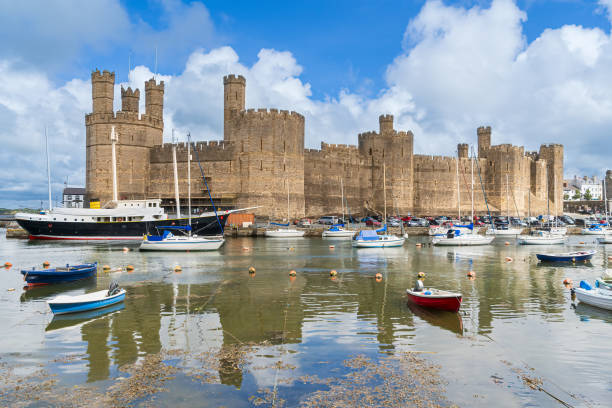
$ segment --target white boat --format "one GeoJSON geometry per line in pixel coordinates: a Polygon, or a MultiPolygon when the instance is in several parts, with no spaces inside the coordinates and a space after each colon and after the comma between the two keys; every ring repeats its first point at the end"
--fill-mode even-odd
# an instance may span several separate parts
{"type": "MultiPolygon", "coordinates": [[[[163,231],[162,235],[152,235],[144,234],[140,247],[140,251],[211,251],[219,249],[225,242],[223,235],[202,237],[192,234],[191,203],[191,143],[190,134],[188,134],[187,153],[188,158],[187,167],[188,191],[188,226],[160,226],[156,227],[158,230],[163,231]],[[171,231],[179,231],[185,235],[175,235],[171,231]]],[[[177,215],[180,217],[180,207],[178,181],[178,173],[176,159],[176,141],[173,136],[174,145],[173,150],[174,178],[175,184],[175,195],[177,215]]],[[[216,220],[222,233],[223,231],[222,226],[213,203],[214,212],[216,220]]]]}
{"type": "Polygon", "coordinates": [[[337,226],[333,226],[329,229],[324,231],[323,230],[322,237],[332,238],[347,237],[352,237],[356,234],[356,230],[351,230],[345,229],[341,226],[339,225],[335,225],[337,226]]]}
{"type": "Polygon", "coordinates": [[[583,235],[593,235],[602,236],[607,234],[611,234],[612,232],[610,229],[602,227],[603,226],[595,225],[597,226],[592,226],[587,228],[583,228],[581,231],[582,236],[583,235]]]}
{"type": "Polygon", "coordinates": [[[600,244],[612,244],[612,234],[606,234],[601,237],[598,237],[597,240],[600,244]]]}
{"type": "Polygon", "coordinates": [[[550,229],[550,233],[554,235],[566,235],[567,233],[567,227],[561,227],[557,226],[555,227],[551,227],[550,229]]]}
{"type": "Polygon", "coordinates": [[[210,251],[219,249],[223,245],[225,241],[222,236],[212,237],[199,237],[196,235],[184,235],[186,236],[175,235],[168,231],[166,231],[168,235],[163,235],[161,239],[155,239],[154,237],[145,235],[140,246],[140,251],[210,251]]]}
{"type": "Polygon", "coordinates": [[[486,233],[487,235],[504,236],[516,236],[521,234],[523,230],[522,228],[510,227],[506,228],[491,228],[487,229],[486,233]]]}
{"type": "Polygon", "coordinates": [[[305,235],[305,231],[294,229],[296,228],[280,228],[272,230],[265,230],[265,236],[271,238],[291,238],[302,237],[305,235]]]}
{"type": "Polygon", "coordinates": [[[392,235],[378,235],[376,230],[361,230],[352,242],[352,246],[356,248],[373,248],[396,247],[402,246],[405,242],[405,238],[392,235]]]}
{"type": "Polygon", "coordinates": [[[383,178],[384,214],[383,218],[385,221],[384,227],[378,230],[361,230],[357,236],[356,235],[352,242],[352,246],[356,248],[374,248],[397,247],[402,246],[406,240],[404,236],[399,237],[391,234],[385,234],[379,235],[378,232],[387,232],[386,191],[386,167],[383,162],[383,178]]]}
{"type": "MultiPolygon", "coordinates": [[[[343,224],[333,224],[330,228],[322,232],[322,237],[327,238],[353,237],[357,231],[349,229],[345,229],[343,224]]],[[[341,179],[341,195],[342,217],[343,222],[345,218],[344,206],[343,183],[343,179],[341,179]]]]}
{"type": "Polygon", "coordinates": [[[572,289],[576,296],[579,301],[586,304],[608,310],[612,310],[612,291],[607,290],[598,288],[593,288],[585,281],[580,281],[580,287],[572,289]]]}
{"type": "Polygon", "coordinates": [[[444,236],[438,236],[433,238],[432,244],[436,246],[469,246],[488,245],[493,241],[495,237],[489,236],[485,236],[474,233],[463,233],[459,230],[451,230],[444,236]]]}
{"type": "Polygon", "coordinates": [[[537,233],[532,235],[521,235],[517,237],[517,243],[524,245],[543,245],[564,244],[566,239],[564,235],[553,234],[547,231],[537,231],[537,233]]]}

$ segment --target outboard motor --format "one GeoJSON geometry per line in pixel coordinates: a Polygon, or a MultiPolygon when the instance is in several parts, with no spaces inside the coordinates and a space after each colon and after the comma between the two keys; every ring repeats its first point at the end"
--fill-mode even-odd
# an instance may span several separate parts
{"type": "Polygon", "coordinates": [[[413,290],[415,292],[422,292],[424,289],[424,285],[422,280],[421,279],[417,279],[415,283],[415,286],[413,290]]]}
{"type": "Polygon", "coordinates": [[[112,296],[120,292],[120,288],[117,282],[115,281],[111,281],[107,295],[108,296],[112,296]]]}

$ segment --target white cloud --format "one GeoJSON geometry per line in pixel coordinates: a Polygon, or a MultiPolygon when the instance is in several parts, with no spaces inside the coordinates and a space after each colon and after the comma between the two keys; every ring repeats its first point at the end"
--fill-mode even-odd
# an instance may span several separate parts
{"type": "MultiPolygon", "coordinates": [[[[493,126],[493,143],[512,143],[536,149],[543,143],[563,143],[565,147],[566,174],[601,173],[610,166],[612,147],[608,142],[612,125],[612,46],[610,34],[599,29],[571,25],[544,30],[534,42],[527,43],[521,28],[527,15],[509,0],[495,0],[489,8],[464,8],[448,6],[439,1],[429,1],[407,25],[402,51],[387,68],[385,79],[388,85],[373,97],[346,89],[322,100],[313,99],[310,85],[301,79],[302,68],[291,52],[263,48],[252,66],[244,65],[232,47],[197,49],[191,53],[179,74],[158,77],[166,81],[165,119],[167,141],[173,126],[183,135],[188,129],[196,139],[222,139],[222,76],[231,73],[244,75],[247,80],[247,107],[264,107],[294,110],[306,116],[306,147],[317,147],[321,141],[356,144],[358,132],[377,129],[379,113],[395,114],[396,129],[414,131],[416,153],[453,154],[457,142],[475,142],[475,128],[481,125],[493,126]]],[[[44,160],[41,134],[44,122],[49,124],[54,160],[53,167],[57,186],[66,176],[84,183],[84,130],[83,115],[91,109],[89,81],[76,79],[55,87],[41,70],[25,70],[15,61],[0,58],[0,138],[8,147],[0,155],[8,170],[0,174],[0,187],[12,196],[23,190],[23,197],[44,196],[44,160]]],[[[143,89],[143,82],[152,76],[153,66],[137,65],[130,74],[129,84],[143,89]]],[[[116,90],[116,107],[119,103],[119,83],[116,90]]],[[[205,17],[206,9],[193,11],[205,17]]]]}

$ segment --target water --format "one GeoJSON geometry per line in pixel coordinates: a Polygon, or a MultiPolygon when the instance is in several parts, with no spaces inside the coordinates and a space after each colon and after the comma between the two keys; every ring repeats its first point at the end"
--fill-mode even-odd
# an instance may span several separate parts
{"type": "MultiPolygon", "coordinates": [[[[32,383],[46,379],[31,376],[41,369],[56,382],[43,393],[40,402],[15,395],[14,384],[0,390],[2,404],[43,405],[54,402],[54,394],[75,388],[103,394],[130,376],[118,368],[170,350],[181,350],[182,356],[164,355],[164,362],[179,369],[163,385],[163,391],[130,400],[134,405],[217,406],[281,406],[299,406],[317,391],[328,390],[331,385],[300,380],[304,376],[333,377],[335,383],[350,371],[344,361],[360,354],[377,361],[411,350],[423,361],[439,367],[443,398],[460,406],[507,407],[560,405],[550,394],[574,406],[609,406],[612,396],[612,347],[612,313],[581,305],[573,308],[569,291],[562,285],[563,278],[595,280],[607,266],[607,256],[612,250],[600,245],[592,263],[563,267],[538,265],[534,253],[544,247],[503,245],[503,239],[492,246],[459,248],[415,247],[426,238],[410,238],[403,248],[375,249],[352,249],[350,242],[307,238],[290,241],[246,238],[230,239],[217,253],[140,253],[132,243],[129,252],[122,251],[124,244],[83,244],[8,240],[0,236],[0,262],[11,261],[14,267],[0,270],[3,276],[0,286],[0,369],[10,370],[11,378],[24,378],[32,383]],[[40,265],[46,259],[53,265],[94,261],[116,268],[134,265],[134,271],[100,272],[95,280],[24,290],[20,269],[40,265]],[[106,288],[113,279],[128,291],[124,305],[83,316],[53,317],[45,302],[60,293],[79,294],[106,288]],[[460,314],[436,313],[406,304],[405,289],[412,286],[418,270],[426,273],[425,285],[462,292],[464,298],[460,314]],[[204,384],[193,370],[204,365],[212,367],[204,384]],[[244,360],[229,354],[242,347],[246,348],[244,360]],[[528,387],[529,379],[540,385],[545,391],[528,387]],[[477,272],[474,281],[466,278],[468,270],[477,272]],[[295,280],[288,277],[290,269],[298,272],[295,280]],[[380,283],[373,278],[377,272],[384,274],[380,283]],[[330,269],[338,271],[336,279],[330,279],[330,269]],[[254,276],[249,276],[249,266],[257,268],[254,276]],[[173,271],[175,264],[182,267],[180,274],[173,271]]],[[[595,245],[589,237],[571,237],[568,245],[548,248],[556,251],[595,245]]]]}

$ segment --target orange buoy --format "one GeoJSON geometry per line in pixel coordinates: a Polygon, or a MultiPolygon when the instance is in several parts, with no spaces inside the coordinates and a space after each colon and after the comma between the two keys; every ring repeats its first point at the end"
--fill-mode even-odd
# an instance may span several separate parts
{"type": "Polygon", "coordinates": [[[8,262],[5,262],[4,267],[8,269],[9,268],[12,266],[12,263],[8,262]]]}
{"type": "Polygon", "coordinates": [[[290,247],[289,250],[292,251],[294,250],[294,247],[290,247]]]}
{"type": "Polygon", "coordinates": [[[504,244],[504,245],[509,246],[510,244],[510,242],[506,241],[504,244]]]}
{"type": "Polygon", "coordinates": [[[579,242],[579,244],[586,244],[584,243],[586,242],[583,241],[579,242]]]}
{"type": "Polygon", "coordinates": [[[174,272],[181,272],[182,270],[181,266],[180,265],[176,265],[174,268],[174,272]]]}
{"type": "Polygon", "coordinates": [[[289,276],[296,276],[296,271],[294,270],[292,270],[289,272],[289,276]]]}
{"type": "Polygon", "coordinates": [[[333,249],[331,250],[335,249],[335,246],[334,245],[329,245],[329,249],[333,249]]]}
{"type": "Polygon", "coordinates": [[[570,278],[566,278],[563,280],[563,284],[567,286],[567,285],[571,285],[572,284],[572,280],[570,278]]]}
{"type": "Polygon", "coordinates": [[[44,261],[42,265],[44,266],[42,267],[48,267],[50,266],[50,262],[48,261],[44,261]]]}
{"type": "Polygon", "coordinates": [[[415,246],[419,248],[423,246],[422,245],[421,243],[416,243],[415,246]]]}
{"type": "Polygon", "coordinates": [[[420,278],[424,278],[425,277],[425,273],[423,272],[418,272],[417,276],[420,278]]]}
{"type": "Polygon", "coordinates": [[[377,281],[378,280],[382,280],[383,277],[381,273],[376,273],[375,277],[377,281]]]}
{"type": "Polygon", "coordinates": [[[103,271],[109,271],[111,269],[109,265],[105,265],[102,267],[103,271]]]}
{"type": "Polygon", "coordinates": [[[507,262],[512,262],[513,260],[514,259],[510,257],[506,257],[505,260],[507,262]]]}
{"type": "Polygon", "coordinates": [[[255,274],[256,270],[255,268],[251,266],[248,270],[249,274],[255,274]]]}
{"type": "Polygon", "coordinates": [[[330,272],[330,276],[335,276],[337,275],[337,271],[335,270],[331,270],[330,272]]]}
{"type": "Polygon", "coordinates": [[[131,265],[127,265],[126,269],[129,273],[130,272],[134,270],[134,267],[131,265]]]}
{"type": "Polygon", "coordinates": [[[250,251],[250,248],[248,247],[242,247],[242,250],[246,252],[250,251]]]}
{"type": "Polygon", "coordinates": [[[471,278],[474,278],[476,275],[474,271],[468,271],[467,276],[471,278]]]}

